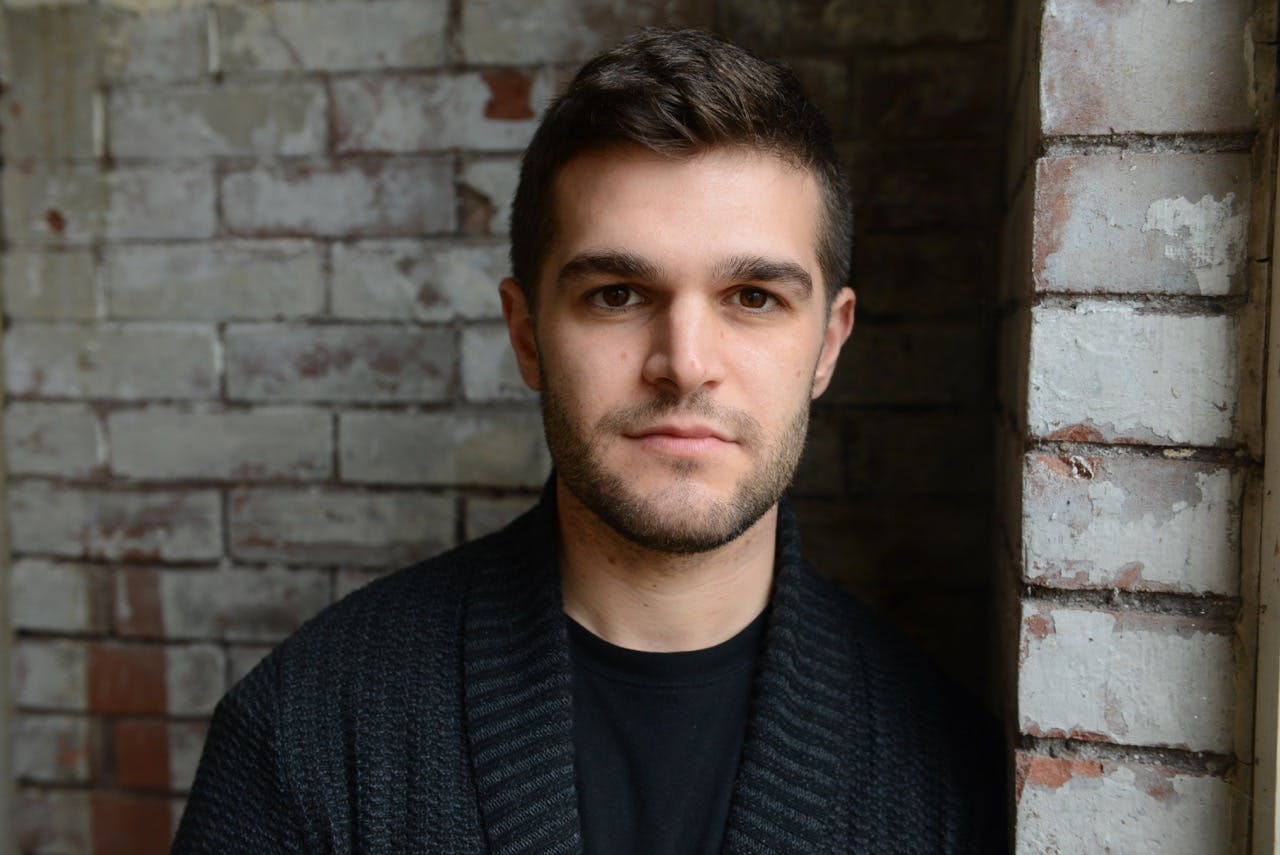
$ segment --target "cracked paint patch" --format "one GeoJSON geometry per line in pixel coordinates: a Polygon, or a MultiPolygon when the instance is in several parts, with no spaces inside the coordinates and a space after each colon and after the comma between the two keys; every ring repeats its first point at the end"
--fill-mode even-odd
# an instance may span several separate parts
{"type": "Polygon", "coordinates": [[[1158,199],[1147,207],[1142,233],[1159,232],[1169,237],[1163,248],[1164,257],[1175,262],[1185,264],[1191,269],[1201,294],[1220,295],[1229,293],[1232,273],[1243,266],[1245,241],[1245,213],[1238,210],[1235,193],[1228,193],[1220,200],[1208,193],[1194,203],[1183,197],[1158,199]]]}

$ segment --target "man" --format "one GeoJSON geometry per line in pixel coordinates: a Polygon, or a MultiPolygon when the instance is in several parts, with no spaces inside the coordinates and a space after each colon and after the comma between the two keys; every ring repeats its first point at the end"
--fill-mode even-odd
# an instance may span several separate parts
{"type": "Polygon", "coordinates": [[[539,506],[501,532],[371,584],[308,623],[229,693],[217,710],[174,852],[986,852],[1002,850],[1000,756],[976,717],[866,612],[814,574],[800,555],[793,515],[782,498],[803,449],[810,402],[826,388],[853,323],[848,193],[824,121],[789,73],[702,32],[647,31],[589,62],[548,110],[525,156],[512,217],[513,276],[499,286],[512,345],[524,380],[539,392],[555,470],[539,506]]]}

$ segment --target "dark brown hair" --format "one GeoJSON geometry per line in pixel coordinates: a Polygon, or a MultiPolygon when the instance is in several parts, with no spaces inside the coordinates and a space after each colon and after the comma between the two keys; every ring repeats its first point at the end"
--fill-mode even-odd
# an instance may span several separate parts
{"type": "Polygon", "coordinates": [[[633,143],[670,158],[685,158],[718,147],[743,147],[774,154],[814,174],[824,202],[817,253],[829,300],[848,280],[852,239],[852,216],[848,185],[839,165],[825,118],[805,94],[792,70],[760,58],[710,33],[692,29],[675,30],[648,28],[589,61],[547,109],[524,156],[510,221],[512,272],[532,305],[544,255],[555,238],[553,183],[556,173],[576,155],[612,144],[633,143]]]}

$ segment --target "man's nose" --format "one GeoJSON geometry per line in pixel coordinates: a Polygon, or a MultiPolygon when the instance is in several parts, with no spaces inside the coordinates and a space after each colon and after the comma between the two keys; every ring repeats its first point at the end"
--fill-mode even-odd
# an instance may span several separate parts
{"type": "Polygon", "coordinates": [[[666,387],[680,397],[685,397],[705,387],[715,388],[723,379],[725,370],[724,358],[725,334],[720,318],[714,308],[694,299],[676,299],[663,309],[652,322],[648,354],[643,367],[644,380],[652,384],[666,387]]]}

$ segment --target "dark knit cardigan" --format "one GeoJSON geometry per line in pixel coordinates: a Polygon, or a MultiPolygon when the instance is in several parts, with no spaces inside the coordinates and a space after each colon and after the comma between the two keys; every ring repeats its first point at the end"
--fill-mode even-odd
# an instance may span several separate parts
{"type": "MultiPolygon", "coordinates": [[[[581,851],[572,736],[570,671],[555,555],[555,509],[548,500],[500,532],[370,584],[313,618],[232,689],[218,705],[173,853],[572,853],[581,851]]],[[[775,586],[765,648],[760,656],[746,741],[732,797],[724,851],[738,853],[1003,852],[1001,753],[978,716],[856,602],[816,576],[800,554],[794,516],[785,506],[780,517],[775,586]]]]}

